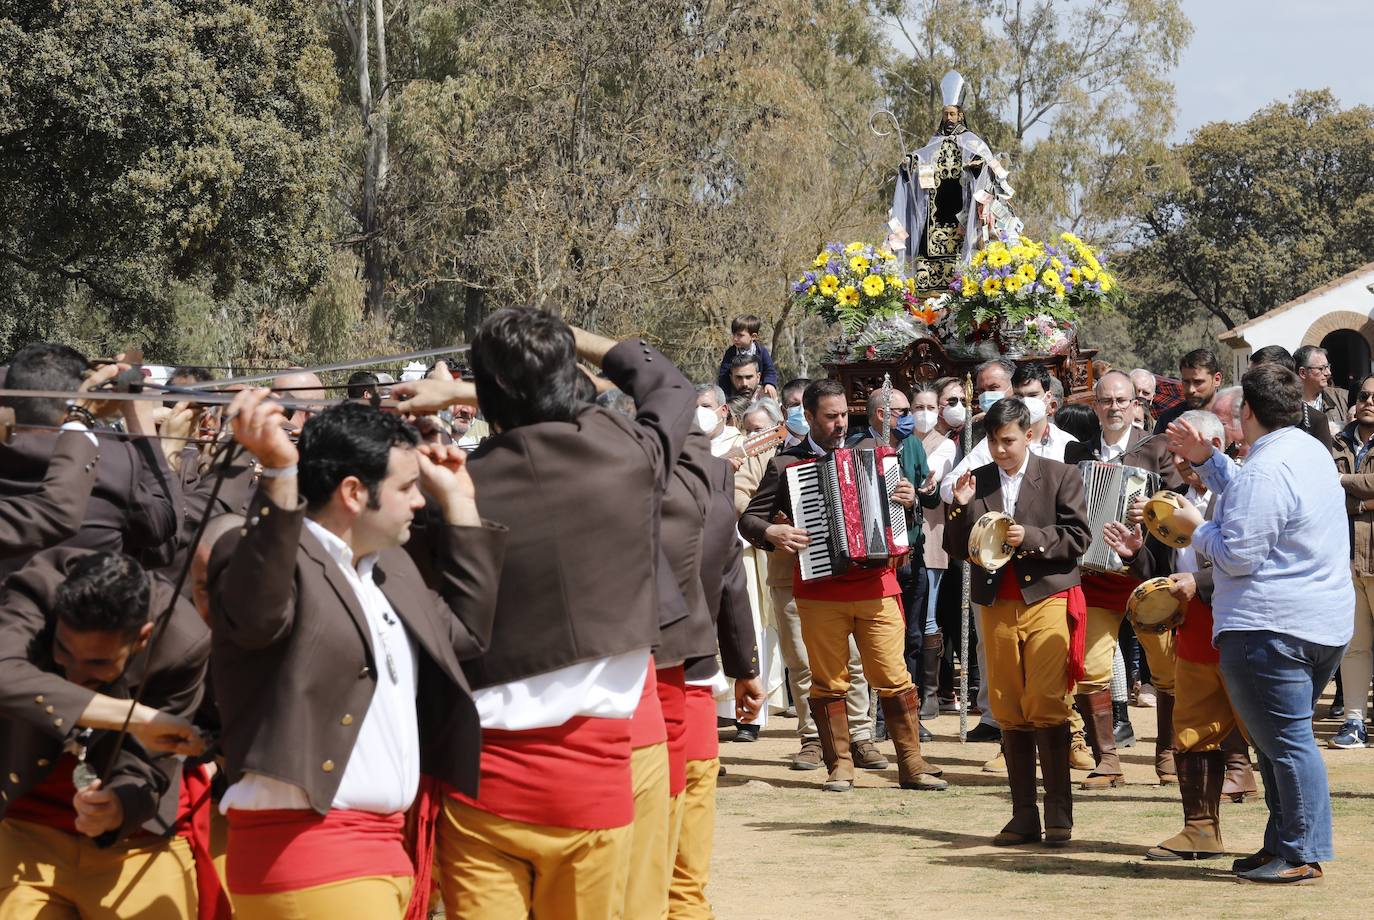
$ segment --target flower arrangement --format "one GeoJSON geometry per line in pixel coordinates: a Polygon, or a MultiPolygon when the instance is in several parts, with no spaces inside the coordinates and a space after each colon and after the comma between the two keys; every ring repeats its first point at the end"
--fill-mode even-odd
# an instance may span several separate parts
{"type": "Polygon", "coordinates": [[[845,245],[835,242],[827,244],[815,258],[810,266],[792,285],[794,300],[805,312],[818,315],[831,324],[839,324],[848,336],[857,336],[870,321],[888,319],[907,313],[918,301],[914,293],[914,282],[906,277],[896,254],[859,240],[845,245]]]}
{"type": "Polygon", "coordinates": [[[985,338],[991,333],[1001,334],[1006,344],[1037,353],[1057,353],[1068,348],[1072,328],[1083,312],[1109,305],[1117,282],[1089,246],[1073,233],[1064,233],[1051,245],[1026,238],[994,240],[972,257],[950,288],[957,298],[952,308],[956,329],[966,338],[985,338]]]}

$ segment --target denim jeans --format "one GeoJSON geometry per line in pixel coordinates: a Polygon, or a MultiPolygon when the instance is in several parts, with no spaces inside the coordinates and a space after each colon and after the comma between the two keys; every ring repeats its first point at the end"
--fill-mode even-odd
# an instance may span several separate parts
{"type": "Polygon", "coordinates": [[[1325,862],[1333,858],[1332,812],[1326,770],[1311,727],[1315,704],[1340,663],[1345,647],[1321,645],[1271,631],[1226,631],[1218,637],[1221,670],[1230,698],[1257,752],[1269,815],[1264,835],[1264,849],[1293,863],[1325,862]]]}

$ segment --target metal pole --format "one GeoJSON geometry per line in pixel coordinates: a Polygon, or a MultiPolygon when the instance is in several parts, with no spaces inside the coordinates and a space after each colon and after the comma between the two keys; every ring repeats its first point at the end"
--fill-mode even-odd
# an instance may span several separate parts
{"type": "MultiPolygon", "coordinates": [[[[961,742],[965,742],[967,737],[969,699],[969,647],[971,604],[971,564],[965,560],[959,562],[961,573],[961,591],[960,665],[959,698],[959,733],[961,742]]],[[[966,420],[961,432],[961,445],[963,456],[967,457],[972,450],[973,406],[973,382],[971,376],[966,374],[964,385],[966,420]]]]}

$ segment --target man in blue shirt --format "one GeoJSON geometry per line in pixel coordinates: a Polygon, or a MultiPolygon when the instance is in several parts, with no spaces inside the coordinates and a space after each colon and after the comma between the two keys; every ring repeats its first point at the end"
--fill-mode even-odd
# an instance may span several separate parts
{"type": "Polygon", "coordinates": [[[1182,513],[1197,525],[1192,546],[1213,563],[1213,644],[1220,650],[1222,679],[1256,749],[1270,813],[1262,849],[1232,866],[1241,878],[1257,882],[1301,882],[1322,877],[1321,862],[1333,858],[1332,823],[1326,772],[1311,727],[1315,702],[1334,673],[1352,633],[1353,592],[1343,490],[1332,459],[1321,444],[1296,427],[1302,416],[1302,385],[1295,373],[1274,363],[1251,367],[1242,380],[1241,428],[1251,451],[1239,467],[1184,421],[1168,425],[1169,447],[1193,463],[1208,488],[1219,496],[1210,522],[1186,501],[1182,513]]]}

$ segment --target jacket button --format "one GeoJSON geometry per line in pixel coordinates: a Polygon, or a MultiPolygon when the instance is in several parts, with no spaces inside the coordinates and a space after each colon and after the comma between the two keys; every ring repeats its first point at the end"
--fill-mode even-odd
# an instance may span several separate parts
{"type": "Polygon", "coordinates": [[[351,714],[345,714],[340,721],[341,725],[346,726],[350,726],[354,720],[351,714]]]}
{"type": "Polygon", "coordinates": [[[41,704],[44,702],[45,698],[42,694],[36,696],[34,700],[36,704],[41,704]]]}
{"type": "Polygon", "coordinates": [[[1031,576],[1024,576],[1024,581],[1028,583],[1032,580],[1031,576]]]}
{"type": "Polygon", "coordinates": [[[54,705],[49,705],[45,707],[45,711],[49,714],[53,714],[55,711],[54,705]]]}
{"type": "Polygon", "coordinates": [[[323,772],[329,773],[334,770],[334,762],[331,760],[327,760],[322,763],[321,768],[323,772]]]}
{"type": "Polygon", "coordinates": [[[60,728],[64,724],[64,720],[61,717],[54,719],[53,725],[60,728]]]}
{"type": "Polygon", "coordinates": [[[11,772],[8,777],[10,782],[16,784],[20,782],[20,777],[16,772],[11,772]]]}
{"type": "Polygon", "coordinates": [[[1039,552],[1043,552],[1042,553],[1046,551],[1046,547],[1042,546],[1040,547],[1039,548],[1039,552]]]}
{"type": "Polygon", "coordinates": [[[371,676],[371,669],[365,665],[358,673],[358,679],[366,679],[371,676]]]}
{"type": "Polygon", "coordinates": [[[48,766],[50,762],[47,758],[41,758],[37,760],[36,765],[37,767],[42,768],[48,766]]]}

